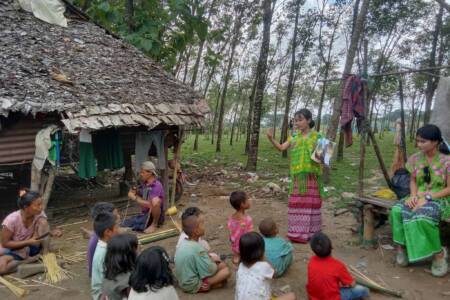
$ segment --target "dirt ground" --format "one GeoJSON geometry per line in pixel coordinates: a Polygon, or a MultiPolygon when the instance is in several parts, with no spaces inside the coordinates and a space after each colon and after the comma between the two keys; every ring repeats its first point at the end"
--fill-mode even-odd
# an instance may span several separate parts
{"type": "MultiPolygon", "coordinates": [[[[394,256],[394,250],[368,249],[362,249],[358,244],[358,236],[351,231],[356,225],[353,217],[349,212],[334,218],[332,200],[326,200],[323,206],[323,231],[329,235],[333,242],[333,255],[346,263],[357,267],[372,279],[389,287],[404,292],[404,299],[444,299],[450,296],[444,296],[450,291],[449,276],[440,279],[434,278],[424,270],[429,269],[429,263],[411,266],[407,268],[396,267],[393,262],[394,256]]],[[[230,253],[227,230],[225,225],[227,217],[233,212],[228,201],[228,195],[233,189],[231,185],[211,181],[211,177],[204,176],[196,186],[187,188],[177,209],[182,210],[188,206],[193,205],[199,206],[206,214],[207,231],[206,237],[215,252],[222,254],[230,253]],[[193,193],[197,197],[190,197],[193,193]]],[[[42,286],[28,279],[30,294],[23,299],[90,299],[90,287],[87,271],[86,261],[68,265],[73,278],[59,283],[59,288],[42,286]]],[[[298,299],[307,299],[305,288],[307,277],[307,262],[312,253],[308,245],[295,244],[294,263],[283,277],[273,281],[273,288],[276,292],[287,288],[296,293],[298,299]]],[[[277,200],[268,194],[254,192],[253,197],[253,204],[249,212],[253,218],[256,229],[260,221],[267,216],[273,217],[279,226],[280,236],[285,236],[287,228],[287,207],[286,202],[277,200]]],[[[87,241],[78,235],[80,226],[90,226],[89,222],[70,226],[64,227],[64,237],[54,242],[55,247],[60,249],[61,253],[68,254],[86,250],[87,241]]],[[[225,288],[212,291],[208,294],[192,295],[186,294],[178,290],[180,299],[234,299],[234,274],[225,288]]],[[[69,223],[87,220],[87,211],[81,212],[73,210],[73,217],[65,218],[64,222],[69,223]]],[[[392,244],[389,235],[389,226],[385,226],[377,232],[383,244],[392,244]]],[[[168,239],[157,243],[164,247],[173,255],[177,238],[168,239]]],[[[0,299],[15,299],[16,297],[5,288],[0,287],[0,299]]],[[[380,300],[393,298],[382,294],[372,292],[371,299],[380,300]]],[[[228,260],[229,265],[235,274],[236,269],[228,260]]],[[[34,280],[42,280],[40,276],[35,276],[34,280]]],[[[166,227],[171,226],[169,221],[166,227]]]]}

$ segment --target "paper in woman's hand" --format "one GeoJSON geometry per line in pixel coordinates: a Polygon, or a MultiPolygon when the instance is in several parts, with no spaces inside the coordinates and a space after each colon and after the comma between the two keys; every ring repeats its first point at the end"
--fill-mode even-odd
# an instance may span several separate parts
{"type": "Polygon", "coordinates": [[[317,145],[315,149],[312,154],[311,159],[317,162],[318,163],[324,164],[328,166],[330,165],[330,162],[334,152],[334,150],[336,143],[333,142],[325,138],[322,138],[318,140],[317,145]]]}

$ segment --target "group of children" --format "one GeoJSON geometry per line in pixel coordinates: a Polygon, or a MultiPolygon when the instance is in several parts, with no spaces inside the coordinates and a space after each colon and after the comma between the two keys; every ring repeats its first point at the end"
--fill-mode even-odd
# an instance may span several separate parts
{"type": "MultiPolygon", "coordinates": [[[[102,299],[177,300],[178,296],[174,288],[175,280],[180,289],[187,293],[203,293],[224,286],[231,275],[231,270],[223,261],[227,256],[220,256],[213,252],[205,238],[205,216],[198,207],[189,207],[182,214],[182,231],[177,244],[174,259],[174,271],[172,272],[172,260],[163,248],[156,246],[148,248],[140,253],[137,236],[127,233],[119,233],[120,216],[110,203],[97,203],[93,209],[94,231],[91,235],[88,256],[92,294],[94,300],[102,299]],[[92,245],[97,240],[94,252],[92,245]]],[[[278,230],[275,222],[269,217],[259,223],[259,233],[253,230],[253,220],[246,212],[251,206],[251,200],[247,193],[238,191],[230,194],[230,203],[236,212],[229,217],[227,224],[229,230],[233,262],[237,266],[235,296],[235,300],[253,299],[272,300],[271,279],[282,276],[293,262],[293,247],[291,243],[277,236],[278,230]]],[[[315,254],[308,263],[308,282],[306,288],[310,300],[363,299],[368,296],[367,288],[356,285],[344,264],[331,257],[331,241],[322,233],[317,233],[311,240],[311,248],[315,254]]],[[[296,299],[295,293],[286,293],[275,299],[296,299]]]]}

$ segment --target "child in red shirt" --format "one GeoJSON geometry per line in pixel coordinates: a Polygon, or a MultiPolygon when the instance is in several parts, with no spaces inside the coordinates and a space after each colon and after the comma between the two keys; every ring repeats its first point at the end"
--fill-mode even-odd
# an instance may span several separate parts
{"type": "Polygon", "coordinates": [[[344,264],[331,256],[332,245],[330,239],[325,234],[318,232],[311,238],[310,243],[311,248],[316,255],[311,258],[308,265],[308,282],[306,286],[308,296],[310,300],[349,300],[364,299],[369,296],[369,291],[365,286],[357,285],[344,264]]]}

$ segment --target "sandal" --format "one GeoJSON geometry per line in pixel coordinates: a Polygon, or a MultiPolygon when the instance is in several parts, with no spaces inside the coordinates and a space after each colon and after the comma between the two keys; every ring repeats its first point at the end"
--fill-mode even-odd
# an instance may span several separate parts
{"type": "Polygon", "coordinates": [[[448,254],[447,250],[444,246],[442,249],[444,256],[443,258],[437,258],[435,257],[432,262],[431,271],[432,275],[436,277],[442,277],[446,275],[448,271],[448,261],[447,263],[448,254]]]}
{"type": "Polygon", "coordinates": [[[408,266],[408,258],[405,252],[405,250],[398,250],[396,254],[396,262],[398,266],[404,267],[408,266]]]}

